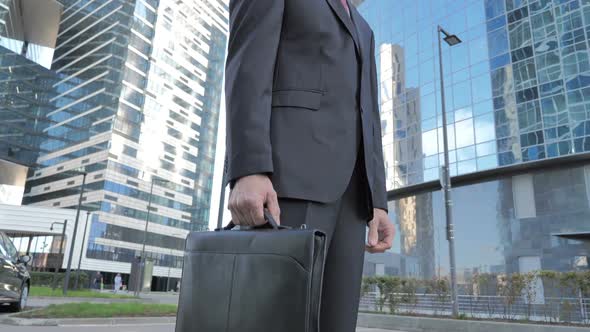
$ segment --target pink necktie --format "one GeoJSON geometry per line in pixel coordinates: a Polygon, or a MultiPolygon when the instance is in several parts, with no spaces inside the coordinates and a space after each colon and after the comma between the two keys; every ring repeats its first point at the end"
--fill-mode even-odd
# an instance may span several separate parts
{"type": "Polygon", "coordinates": [[[347,0],[340,0],[342,4],[346,10],[349,16],[350,16],[350,9],[348,5],[347,0]]]}

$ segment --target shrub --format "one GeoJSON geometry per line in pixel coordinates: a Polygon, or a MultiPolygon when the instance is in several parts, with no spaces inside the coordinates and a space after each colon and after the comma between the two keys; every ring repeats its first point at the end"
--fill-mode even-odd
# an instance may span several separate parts
{"type": "Polygon", "coordinates": [[[437,315],[439,309],[443,310],[447,303],[449,302],[450,286],[448,279],[444,278],[436,278],[429,281],[426,288],[428,293],[433,294],[436,296],[437,305],[435,309],[435,315],[437,315]]]}
{"type": "MultiPolygon", "coordinates": [[[[540,271],[538,275],[542,279],[544,294],[546,298],[557,298],[561,296],[561,289],[559,283],[560,277],[560,273],[553,271],[540,271]]],[[[553,306],[551,302],[546,302],[542,309],[546,321],[551,322],[557,322],[559,319],[559,310],[557,306],[553,306]]]]}
{"type": "Polygon", "coordinates": [[[478,275],[475,279],[475,284],[476,282],[478,292],[477,296],[491,296],[497,294],[498,284],[498,276],[495,274],[484,273],[478,275]]]}
{"type": "Polygon", "coordinates": [[[590,271],[586,271],[584,272],[579,272],[578,275],[577,282],[580,289],[583,295],[587,297],[590,297],[590,271]]]}
{"type": "Polygon", "coordinates": [[[401,291],[402,295],[401,298],[401,302],[407,305],[411,308],[411,311],[413,311],[418,302],[417,294],[418,286],[418,281],[415,279],[411,279],[401,279],[401,291]]]}
{"type": "Polygon", "coordinates": [[[377,301],[377,305],[381,313],[387,303],[390,313],[395,313],[397,309],[397,301],[395,295],[395,293],[399,292],[400,281],[400,277],[386,276],[379,276],[374,278],[379,294],[377,301]]]}
{"type": "MultiPolygon", "coordinates": [[[[587,324],[590,320],[587,316],[578,317],[579,311],[578,296],[590,297],[590,271],[566,272],[544,271],[535,271],[530,273],[496,274],[477,274],[463,286],[473,288],[472,297],[472,310],[478,306],[490,318],[512,320],[521,315],[527,320],[542,314],[545,322],[569,322],[573,320],[587,324]],[[541,280],[543,285],[543,293],[538,293],[538,284],[541,280]]],[[[426,280],[393,276],[376,276],[363,278],[362,294],[377,290],[376,310],[383,312],[386,307],[390,313],[397,313],[401,303],[405,313],[415,312],[416,308],[427,308],[434,311],[435,316],[441,312],[448,312],[449,305],[450,285],[446,278],[435,278],[431,280],[426,280]]]]}
{"type": "MultiPolygon", "coordinates": [[[[40,286],[51,287],[52,285],[54,273],[52,272],[30,272],[31,278],[31,287],[40,286]]],[[[89,281],[88,275],[84,272],[80,272],[79,288],[87,288],[89,281]]],[[[56,279],[56,284],[58,288],[62,285],[65,278],[65,273],[58,272],[56,279]]],[[[74,270],[70,274],[69,285],[72,289],[75,283],[76,274],[74,270]]]]}
{"type": "Polygon", "coordinates": [[[577,297],[579,293],[580,287],[579,283],[580,281],[579,273],[573,272],[566,272],[560,274],[559,282],[561,291],[561,297],[577,297]]]}
{"type": "Polygon", "coordinates": [[[504,311],[503,315],[505,319],[513,319],[512,310],[518,299],[523,295],[523,291],[526,286],[526,281],[524,275],[519,274],[515,273],[516,274],[506,275],[500,276],[500,282],[498,286],[498,295],[503,296],[504,311]]]}

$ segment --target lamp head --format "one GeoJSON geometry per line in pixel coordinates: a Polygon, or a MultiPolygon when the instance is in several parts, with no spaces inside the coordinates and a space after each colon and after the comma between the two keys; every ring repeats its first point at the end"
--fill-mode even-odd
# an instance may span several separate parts
{"type": "Polygon", "coordinates": [[[456,35],[452,34],[449,33],[440,26],[438,26],[438,32],[444,34],[445,37],[443,38],[444,40],[449,46],[453,46],[458,44],[462,42],[460,38],[456,35]]]}
{"type": "Polygon", "coordinates": [[[444,40],[449,46],[453,46],[461,43],[462,42],[460,38],[458,36],[454,35],[446,35],[444,39],[444,40]]]}

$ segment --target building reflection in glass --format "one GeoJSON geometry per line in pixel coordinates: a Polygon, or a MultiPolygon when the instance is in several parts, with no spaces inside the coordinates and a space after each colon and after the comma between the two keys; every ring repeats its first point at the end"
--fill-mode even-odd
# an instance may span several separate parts
{"type": "MultiPolygon", "coordinates": [[[[420,127],[421,109],[419,88],[406,87],[405,72],[404,49],[398,45],[390,44],[381,44],[380,49],[380,91],[382,130],[385,134],[384,141],[384,159],[388,170],[387,179],[394,182],[394,187],[402,187],[407,185],[411,178],[422,177],[420,161],[423,155],[422,138],[420,127]]],[[[420,209],[419,206],[431,206],[431,194],[426,194],[419,197],[408,197],[395,202],[392,210],[401,233],[400,241],[401,255],[399,273],[404,276],[419,276],[425,278],[431,278],[434,274],[432,212],[427,209],[420,209]]]]}
{"type": "Polygon", "coordinates": [[[23,57],[1,46],[0,47],[0,158],[16,162],[20,164],[31,165],[35,163],[41,151],[41,145],[48,137],[44,130],[50,125],[50,120],[45,117],[53,108],[50,101],[58,93],[53,86],[59,79],[58,75],[23,57]]]}
{"type": "MultiPolygon", "coordinates": [[[[459,284],[468,288],[475,275],[485,273],[500,274],[523,273],[537,270],[574,271],[576,259],[590,256],[590,204],[590,166],[541,171],[457,188],[453,188],[458,276],[459,284]]],[[[435,276],[448,276],[448,249],[446,241],[443,203],[440,191],[413,196],[390,202],[390,208],[393,208],[400,235],[396,236],[394,253],[414,256],[420,269],[431,268],[423,262],[432,261],[435,276]],[[433,243],[424,248],[421,242],[433,243]]],[[[419,277],[428,278],[428,274],[420,270],[419,277]]]]}
{"type": "MultiPolygon", "coordinates": [[[[355,4],[373,29],[376,43],[384,153],[388,190],[407,189],[425,184],[431,188],[436,186],[443,157],[439,62],[436,29],[439,24],[460,37],[464,43],[452,48],[443,48],[443,57],[449,139],[451,176],[464,175],[531,162],[548,163],[549,159],[575,155],[582,156],[590,151],[590,29],[590,2],[581,0],[561,1],[543,1],[481,0],[476,1],[364,0],[355,4]]],[[[589,185],[588,167],[565,165],[560,168],[538,169],[527,174],[498,176],[496,181],[479,183],[454,189],[454,214],[456,221],[457,257],[459,281],[464,284],[476,274],[526,272],[536,270],[568,271],[574,269],[573,261],[590,255],[588,236],[590,232],[588,196],[589,185]]],[[[387,257],[367,258],[376,267],[366,269],[366,274],[414,275],[427,278],[448,273],[448,253],[443,214],[443,204],[440,192],[417,191],[407,197],[390,202],[390,215],[399,228],[394,249],[387,257]]]]}

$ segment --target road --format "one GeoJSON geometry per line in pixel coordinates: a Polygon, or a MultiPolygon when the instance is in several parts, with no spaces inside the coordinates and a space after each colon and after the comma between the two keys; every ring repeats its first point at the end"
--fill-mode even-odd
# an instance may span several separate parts
{"type": "MultiPolygon", "coordinates": [[[[85,332],[103,332],[108,329],[111,332],[174,332],[174,324],[147,324],[145,325],[118,325],[114,326],[96,325],[59,326],[57,327],[20,327],[0,325],[0,332],[78,332],[83,330],[85,332]]],[[[357,330],[357,332],[401,332],[399,331],[394,331],[374,329],[364,329],[362,328],[357,330]]]]}

